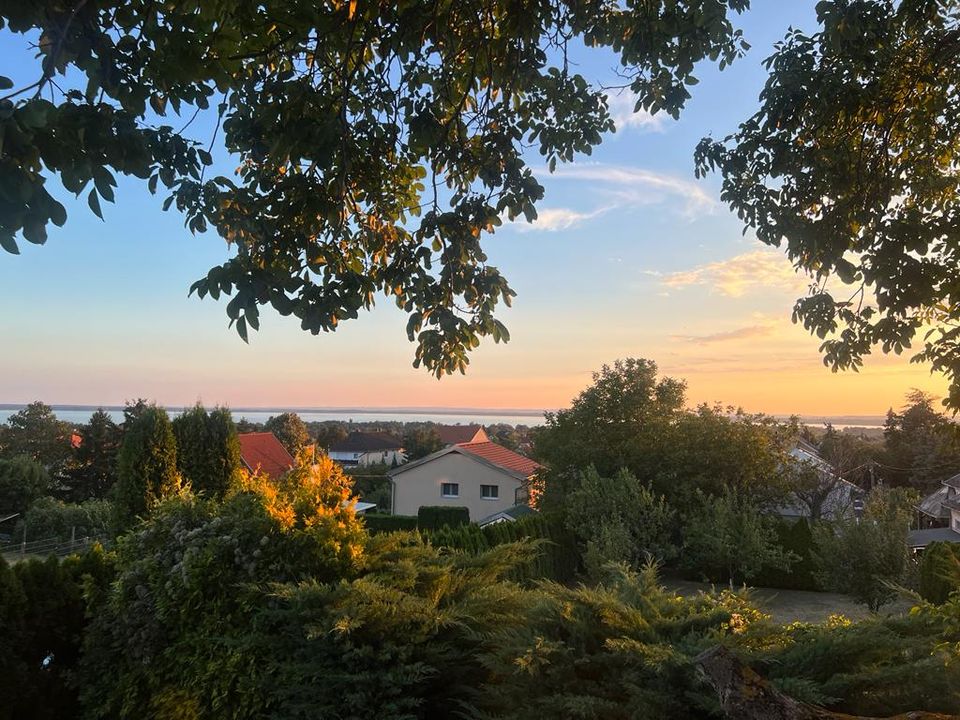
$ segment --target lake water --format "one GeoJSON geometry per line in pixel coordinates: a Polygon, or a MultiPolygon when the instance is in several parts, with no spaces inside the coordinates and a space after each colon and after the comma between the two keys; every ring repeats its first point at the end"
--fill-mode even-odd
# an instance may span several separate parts
{"type": "MultiPolygon", "coordinates": [[[[251,422],[263,423],[270,417],[286,412],[295,412],[306,422],[338,421],[343,422],[433,422],[445,424],[500,424],[538,426],[544,423],[543,411],[531,410],[463,409],[361,408],[344,408],[288,409],[241,408],[232,410],[235,420],[244,418],[251,422]]],[[[822,428],[829,420],[837,430],[853,427],[876,428],[882,427],[885,418],[881,416],[836,416],[832,417],[807,417],[800,420],[813,427],[822,428]]],[[[76,424],[86,423],[96,408],[92,406],[52,406],[59,419],[76,424]]],[[[10,416],[24,407],[23,405],[0,405],[0,423],[5,423],[10,416]]],[[[111,406],[105,408],[115,422],[123,421],[123,407],[111,406]]],[[[171,416],[178,415],[182,408],[167,408],[171,416]]]]}
{"type": "MultiPolygon", "coordinates": [[[[504,424],[533,426],[544,424],[543,412],[531,411],[516,412],[491,410],[453,410],[449,412],[433,410],[416,412],[385,409],[325,409],[321,410],[281,409],[232,409],[235,421],[244,418],[251,422],[263,423],[270,417],[289,411],[295,412],[306,422],[340,421],[345,422],[433,422],[445,424],[504,424]]],[[[71,423],[82,424],[87,422],[96,407],[52,406],[58,418],[71,423]]],[[[0,407],[0,423],[4,423],[23,406],[7,405],[0,407]]],[[[123,407],[106,407],[107,412],[115,422],[123,421],[123,407]]],[[[171,416],[179,415],[180,409],[167,408],[171,416]]]]}

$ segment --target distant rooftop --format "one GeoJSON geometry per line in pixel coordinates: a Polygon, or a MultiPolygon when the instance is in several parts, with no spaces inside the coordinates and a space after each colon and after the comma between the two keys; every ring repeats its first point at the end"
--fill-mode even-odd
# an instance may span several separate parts
{"type": "Polygon", "coordinates": [[[262,473],[272,478],[278,478],[292,468],[295,463],[294,459],[273,433],[269,432],[239,433],[239,439],[241,447],[241,458],[245,466],[252,472],[258,470],[262,473]]]}

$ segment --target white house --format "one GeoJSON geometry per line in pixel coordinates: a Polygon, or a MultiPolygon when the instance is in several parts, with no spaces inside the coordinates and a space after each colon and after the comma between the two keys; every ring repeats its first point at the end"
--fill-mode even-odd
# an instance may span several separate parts
{"type": "Polygon", "coordinates": [[[380,464],[394,465],[405,462],[405,456],[402,445],[397,439],[387,433],[354,431],[344,440],[334,444],[329,449],[329,457],[344,466],[365,466],[380,464]]]}
{"type": "Polygon", "coordinates": [[[507,520],[508,511],[518,505],[526,504],[531,480],[541,466],[532,460],[492,442],[478,442],[452,445],[421,459],[391,470],[387,472],[392,484],[392,506],[394,515],[416,515],[422,506],[460,506],[468,508],[471,522],[479,522],[495,516],[502,520],[507,520]]]}
{"type": "Polygon", "coordinates": [[[812,445],[800,438],[788,453],[794,461],[806,464],[815,470],[819,481],[804,490],[797,492],[782,506],[778,510],[778,514],[787,519],[809,518],[811,514],[811,506],[817,506],[821,518],[834,519],[850,515],[854,510],[855,501],[863,496],[863,491],[856,485],[842,478],[828,461],[823,458],[812,445]]]}
{"type": "Polygon", "coordinates": [[[937,527],[910,531],[908,538],[911,549],[920,551],[933,541],[942,541],[960,543],[960,473],[943,481],[941,489],[924,500],[921,505],[930,501],[930,511],[935,510],[937,515],[949,515],[949,527],[937,527]]]}

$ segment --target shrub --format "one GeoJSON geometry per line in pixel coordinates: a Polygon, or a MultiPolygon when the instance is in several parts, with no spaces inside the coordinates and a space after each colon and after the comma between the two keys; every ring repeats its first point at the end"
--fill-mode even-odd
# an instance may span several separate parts
{"type": "Polygon", "coordinates": [[[26,457],[9,460],[0,459],[0,513],[23,513],[36,500],[46,494],[49,489],[50,482],[48,474],[42,466],[26,457]]]}
{"type": "Polygon", "coordinates": [[[538,541],[536,551],[527,562],[514,567],[508,575],[512,580],[519,581],[547,579],[565,583],[573,580],[581,565],[575,536],[564,525],[560,514],[531,514],[513,522],[502,522],[480,527],[474,524],[455,527],[448,526],[432,532],[422,532],[433,546],[456,550],[475,555],[504,544],[527,540],[538,541]]]}
{"type": "Polygon", "coordinates": [[[785,551],[793,554],[797,558],[787,571],[781,567],[765,565],[753,580],[755,586],[789,589],[815,591],[820,589],[816,579],[816,564],[814,558],[814,539],[810,524],[804,517],[793,522],[783,519],[778,520],[774,526],[779,544],[785,551]]]}
{"type": "Polygon", "coordinates": [[[919,592],[926,600],[936,603],[942,603],[947,600],[951,592],[960,588],[960,545],[947,542],[934,542],[925,548],[921,557],[919,573],[919,592]]]}
{"type": "Polygon", "coordinates": [[[47,496],[33,503],[17,526],[14,536],[18,538],[23,537],[25,525],[27,539],[40,539],[55,538],[62,542],[73,539],[92,538],[105,538],[109,535],[112,513],[112,503],[104,500],[88,500],[82,503],[66,503],[47,496]]]}
{"type": "Polygon", "coordinates": [[[675,524],[675,514],[661,495],[656,495],[648,486],[626,470],[621,470],[611,478],[602,478],[591,466],[581,476],[578,488],[570,494],[566,506],[566,525],[581,541],[586,569],[592,578],[603,576],[602,568],[609,562],[623,562],[635,567],[642,565],[649,556],[661,562],[676,556],[677,550],[672,538],[675,524]]]}
{"type": "Polygon", "coordinates": [[[421,530],[436,530],[445,526],[454,527],[469,524],[470,520],[468,508],[459,506],[421,506],[418,512],[418,525],[421,530]]]}
{"type": "Polygon", "coordinates": [[[735,583],[750,581],[765,567],[789,568],[796,557],[778,546],[772,518],[763,514],[757,507],[733,490],[729,490],[722,496],[709,496],[697,491],[697,501],[686,516],[684,522],[684,564],[713,582],[728,580],[732,588],[735,583]]]}
{"type": "Polygon", "coordinates": [[[818,580],[824,588],[851,595],[857,601],[867,605],[872,612],[895,598],[896,592],[890,585],[903,581],[908,566],[907,533],[912,513],[908,500],[900,493],[888,490],[874,490],[868,497],[862,519],[858,521],[848,518],[817,526],[815,532],[815,558],[819,569],[818,580]]]}
{"type": "Polygon", "coordinates": [[[72,682],[80,654],[83,635],[89,620],[83,595],[94,597],[105,589],[112,576],[112,559],[98,544],[84,553],[60,560],[55,557],[22,561],[7,570],[0,559],[0,607],[6,607],[6,612],[0,611],[1,660],[0,695],[5,700],[0,706],[0,718],[30,718],[34,720],[53,720],[80,716],[77,686],[72,682]],[[20,617],[11,628],[10,621],[11,609],[20,617]],[[15,680],[12,693],[4,689],[5,682],[15,680]],[[15,586],[14,603],[9,604],[11,583],[15,586]]]}
{"type": "Polygon", "coordinates": [[[372,534],[401,531],[416,530],[418,526],[418,518],[413,516],[388,515],[386,514],[368,512],[359,516],[363,521],[368,531],[372,534]]]}

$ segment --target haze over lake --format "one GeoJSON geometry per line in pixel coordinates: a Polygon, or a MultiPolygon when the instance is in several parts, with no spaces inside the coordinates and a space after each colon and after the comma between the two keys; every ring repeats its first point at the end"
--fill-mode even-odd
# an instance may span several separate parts
{"type": "MultiPolygon", "coordinates": [[[[306,422],[338,421],[343,422],[431,422],[447,424],[500,424],[538,426],[544,423],[544,410],[534,409],[446,408],[348,408],[231,408],[235,421],[244,418],[251,422],[262,423],[271,417],[286,412],[295,412],[306,422]]],[[[829,423],[838,429],[854,427],[878,428],[884,426],[884,416],[802,416],[801,421],[807,425],[820,426],[829,423]]],[[[98,406],[92,405],[51,405],[59,419],[76,424],[86,423],[98,406]]],[[[22,404],[0,404],[0,423],[8,422],[9,417],[26,406],[22,404]]],[[[123,421],[123,407],[112,405],[103,407],[115,422],[123,421]]],[[[178,415],[182,408],[172,406],[166,408],[172,416],[178,415]]]]}

